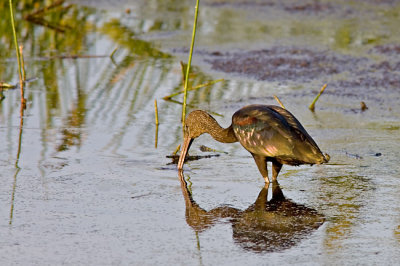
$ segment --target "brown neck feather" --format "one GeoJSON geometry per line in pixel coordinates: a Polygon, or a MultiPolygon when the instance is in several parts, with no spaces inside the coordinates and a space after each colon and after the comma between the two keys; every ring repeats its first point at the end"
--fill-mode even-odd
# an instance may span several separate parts
{"type": "Polygon", "coordinates": [[[190,130],[193,135],[193,137],[197,137],[203,133],[207,133],[211,135],[214,139],[220,142],[227,143],[237,142],[238,141],[234,133],[232,125],[225,129],[221,127],[218,123],[212,116],[205,112],[200,110],[196,110],[189,114],[187,120],[187,125],[189,126],[190,130]]]}
{"type": "Polygon", "coordinates": [[[238,141],[234,133],[232,126],[229,126],[229,127],[225,129],[221,127],[218,124],[219,128],[214,128],[208,132],[214,139],[220,142],[225,143],[231,143],[236,142],[238,141]]]}

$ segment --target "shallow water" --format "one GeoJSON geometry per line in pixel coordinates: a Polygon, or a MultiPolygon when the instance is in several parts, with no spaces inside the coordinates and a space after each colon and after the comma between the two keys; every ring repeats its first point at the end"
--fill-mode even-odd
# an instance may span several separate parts
{"type": "MultiPolygon", "coordinates": [[[[209,1],[201,2],[192,81],[194,85],[221,78],[225,81],[189,93],[189,109],[203,109],[213,113],[222,126],[229,125],[233,113],[242,106],[253,103],[276,104],[272,95],[276,94],[290,111],[294,113],[321,148],[332,156],[329,164],[316,166],[284,167],[278,179],[285,200],[270,186],[267,190],[252,158],[239,144],[218,144],[208,135],[202,136],[192,144],[191,155],[220,155],[216,157],[192,161],[185,165],[184,183],[168,157],[181,142],[180,105],[162,98],[182,89],[180,60],[186,61],[191,32],[194,4],[188,1],[76,1],[70,6],[66,3],[43,16],[47,24],[24,20],[20,18],[45,5],[20,4],[25,8],[16,14],[18,31],[21,35],[28,78],[36,78],[26,85],[27,106],[21,121],[19,90],[6,90],[0,105],[0,261],[2,265],[104,265],[115,264],[151,265],[282,264],[395,264],[400,258],[400,181],[398,159],[400,144],[400,53],[398,23],[400,7],[397,1],[225,1],[209,1]],[[307,108],[324,82],[328,87],[317,103],[314,114],[307,108]],[[159,118],[158,141],[155,149],[154,99],[158,101],[159,118]],[[198,148],[204,144],[218,151],[204,153],[198,148]],[[369,108],[364,111],[359,107],[362,100],[369,108]],[[78,55],[94,56],[87,58],[70,58],[78,55]],[[112,61],[108,56],[118,47],[112,61]]],[[[1,20],[0,79],[15,84],[18,80],[12,39],[7,20],[1,20]]],[[[8,18],[8,5],[0,10],[8,18]]],[[[174,100],[183,101],[178,95],[174,100]]]]}

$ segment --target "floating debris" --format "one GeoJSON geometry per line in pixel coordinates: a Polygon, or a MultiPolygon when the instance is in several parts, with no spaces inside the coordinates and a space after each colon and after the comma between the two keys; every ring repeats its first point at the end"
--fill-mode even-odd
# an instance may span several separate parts
{"type": "Polygon", "coordinates": [[[354,154],[346,152],[346,155],[349,157],[357,159],[363,159],[363,157],[357,154],[354,154]]]}
{"type": "Polygon", "coordinates": [[[204,145],[201,145],[200,147],[200,151],[205,152],[216,152],[228,154],[227,152],[216,150],[208,147],[204,145]]]}
{"type": "Polygon", "coordinates": [[[361,101],[360,103],[361,107],[361,111],[364,111],[368,109],[368,108],[364,101],[361,101]]]}
{"type": "MultiPolygon", "coordinates": [[[[198,160],[208,158],[218,157],[221,155],[217,154],[211,154],[211,155],[193,156],[186,156],[185,161],[185,162],[190,161],[198,160]]],[[[171,158],[172,160],[172,164],[177,164],[179,160],[180,155],[167,155],[166,158],[171,158]]]]}

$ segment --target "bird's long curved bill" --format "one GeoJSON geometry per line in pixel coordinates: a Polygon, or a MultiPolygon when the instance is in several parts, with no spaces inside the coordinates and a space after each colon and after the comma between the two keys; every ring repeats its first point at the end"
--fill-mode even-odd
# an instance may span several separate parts
{"type": "Polygon", "coordinates": [[[178,163],[178,168],[180,171],[183,167],[184,162],[188,151],[190,147],[193,140],[192,138],[186,137],[184,140],[181,152],[178,163]]]}

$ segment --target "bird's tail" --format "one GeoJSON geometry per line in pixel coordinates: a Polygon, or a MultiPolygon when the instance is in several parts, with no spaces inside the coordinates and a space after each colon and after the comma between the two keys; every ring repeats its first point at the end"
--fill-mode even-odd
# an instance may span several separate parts
{"type": "Polygon", "coordinates": [[[330,158],[330,155],[326,153],[323,154],[324,159],[322,163],[326,163],[329,162],[330,158]]]}

